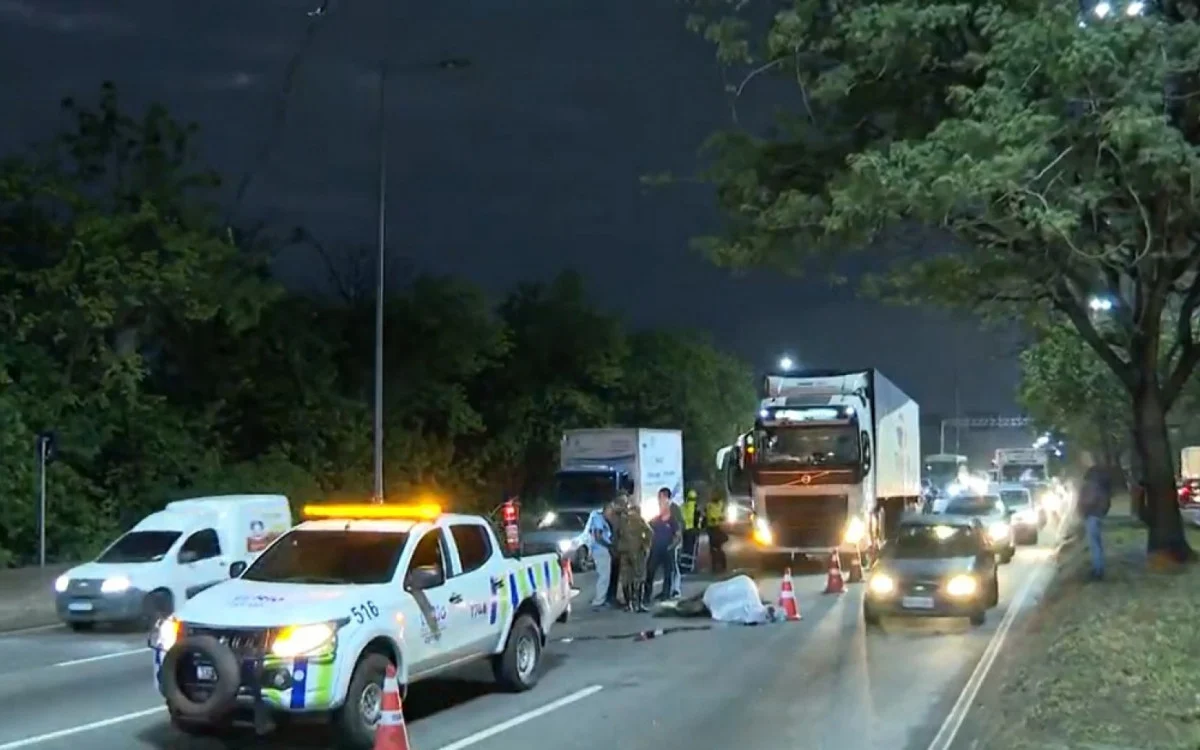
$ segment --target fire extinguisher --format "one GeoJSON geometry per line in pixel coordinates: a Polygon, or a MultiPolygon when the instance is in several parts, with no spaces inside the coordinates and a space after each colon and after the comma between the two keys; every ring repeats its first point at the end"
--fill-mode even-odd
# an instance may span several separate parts
{"type": "Polygon", "coordinates": [[[501,524],[503,529],[505,544],[507,551],[513,554],[519,554],[520,550],[519,525],[519,503],[515,497],[510,497],[504,501],[501,507],[501,524]]]}

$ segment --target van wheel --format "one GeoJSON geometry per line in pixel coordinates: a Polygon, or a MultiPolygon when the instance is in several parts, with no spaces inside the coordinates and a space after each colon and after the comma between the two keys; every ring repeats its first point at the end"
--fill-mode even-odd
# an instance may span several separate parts
{"type": "Polygon", "coordinates": [[[863,610],[863,615],[864,621],[868,628],[872,628],[880,626],[881,622],[881,618],[878,613],[874,612],[864,601],[863,610]]]}
{"type": "Polygon", "coordinates": [[[336,729],[338,746],[344,750],[373,750],[376,726],[379,721],[384,680],[388,666],[393,665],[387,656],[377,653],[367,653],[360,658],[354,670],[347,692],[345,703],[333,713],[333,723],[336,729]]]}
{"type": "Polygon", "coordinates": [[[73,631],[78,632],[90,632],[95,629],[96,622],[79,621],[81,622],[72,622],[68,623],[68,627],[73,631]]]}
{"type": "Polygon", "coordinates": [[[539,679],[542,645],[540,631],[531,616],[522,614],[518,617],[512,628],[504,651],[500,654],[492,657],[493,672],[496,680],[504,689],[513,692],[524,692],[534,687],[539,679]]]}

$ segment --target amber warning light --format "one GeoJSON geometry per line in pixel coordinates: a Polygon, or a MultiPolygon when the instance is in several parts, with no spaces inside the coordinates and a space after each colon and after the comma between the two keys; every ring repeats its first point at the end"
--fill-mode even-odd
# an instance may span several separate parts
{"type": "Polygon", "coordinates": [[[439,505],[428,503],[421,504],[326,504],[308,505],[303,508],[302,515],[310,519],[345,519],[349,520],[360,519],[385,520],[434,520],[443,513],[439,505]]]}

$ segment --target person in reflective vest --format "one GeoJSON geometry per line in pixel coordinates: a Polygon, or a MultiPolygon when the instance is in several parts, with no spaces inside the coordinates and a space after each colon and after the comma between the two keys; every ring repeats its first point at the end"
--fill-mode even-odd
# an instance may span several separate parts
{"type": "Polygon", "coordinates": [[[684,572],[694,573],[695,559],[698,537],[698,530],[701,525],[696,490],[687,490],[685,499],[682,504],[683,528],[681,566],[684,572]]]}
{"type": "Polygon", "coordinates": [[[709,542],[712,572],[716,574],[723,573],[726,569],[727,562],[723,548],[727,540],[727,535],[722,527],[725,520],[725,500],[715,493],[708,502],[705,508],[705,525],[709,542]]]}

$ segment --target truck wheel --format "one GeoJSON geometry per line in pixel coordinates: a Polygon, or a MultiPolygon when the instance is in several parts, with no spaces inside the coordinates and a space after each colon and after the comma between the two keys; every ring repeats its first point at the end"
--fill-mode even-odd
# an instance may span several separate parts
{"type": "Polygon", "coordinates": [[[982,626],[986,621],[987,613],[986,609],[981,608],[970,616],[970,624],[973,626],[982,626]]]}
{"type": "Polygon", "coordinates": [[[994,607],[998,606],[1000,597],[999,592],[998,574],[994,574],[993,576],[989,594],[989,606],[994,607]]]}
{"type": "Polygon", "coordinates": [[[241,663],[229,647],[211,636],[191,636],[176,644],[165,653],[160,671],[163,694],[170,711],[187,720],[210,723],[226,717],[234,706],[241,681],[241,663]],[[216,673],[216,683],[199,684],[194,681],[197,661],[205,662],[213,667],[216,673]]]}
{"type": "Polygon", "coordinates": [[[863,615],[864,621],[868,628],[877,627],[881,624],[881,619],[879,615],[872,610],[866,602],[863,603],[863,615]]]}
{"type": "Polygon", "coordinates": [[[72,622],[68,623],[68,627],[75,632],[89,632],[95,629],[95,622],[78,621],[80,622],[72,622]]]}
{"type": "Polygon", "coordinates": [[[379,721],[384,678],[391,661],[387,656],[377,653],[368,653],[361,656],[354,669],[343,706],[335,710],[332,717],[338,744],[344,750],[373,750],[376,726],[379,721]]]}
{"type": "Polygon", "coordinates": [[[509,635],[505,650],[500,654],[492,657],[493,672],[496,680],[504,689],[513,692],[524,692],[534,687],[539,679],[542,648],[540,632],[533,619],[528,615],[521,615],[516,620],[509,635]]]}

